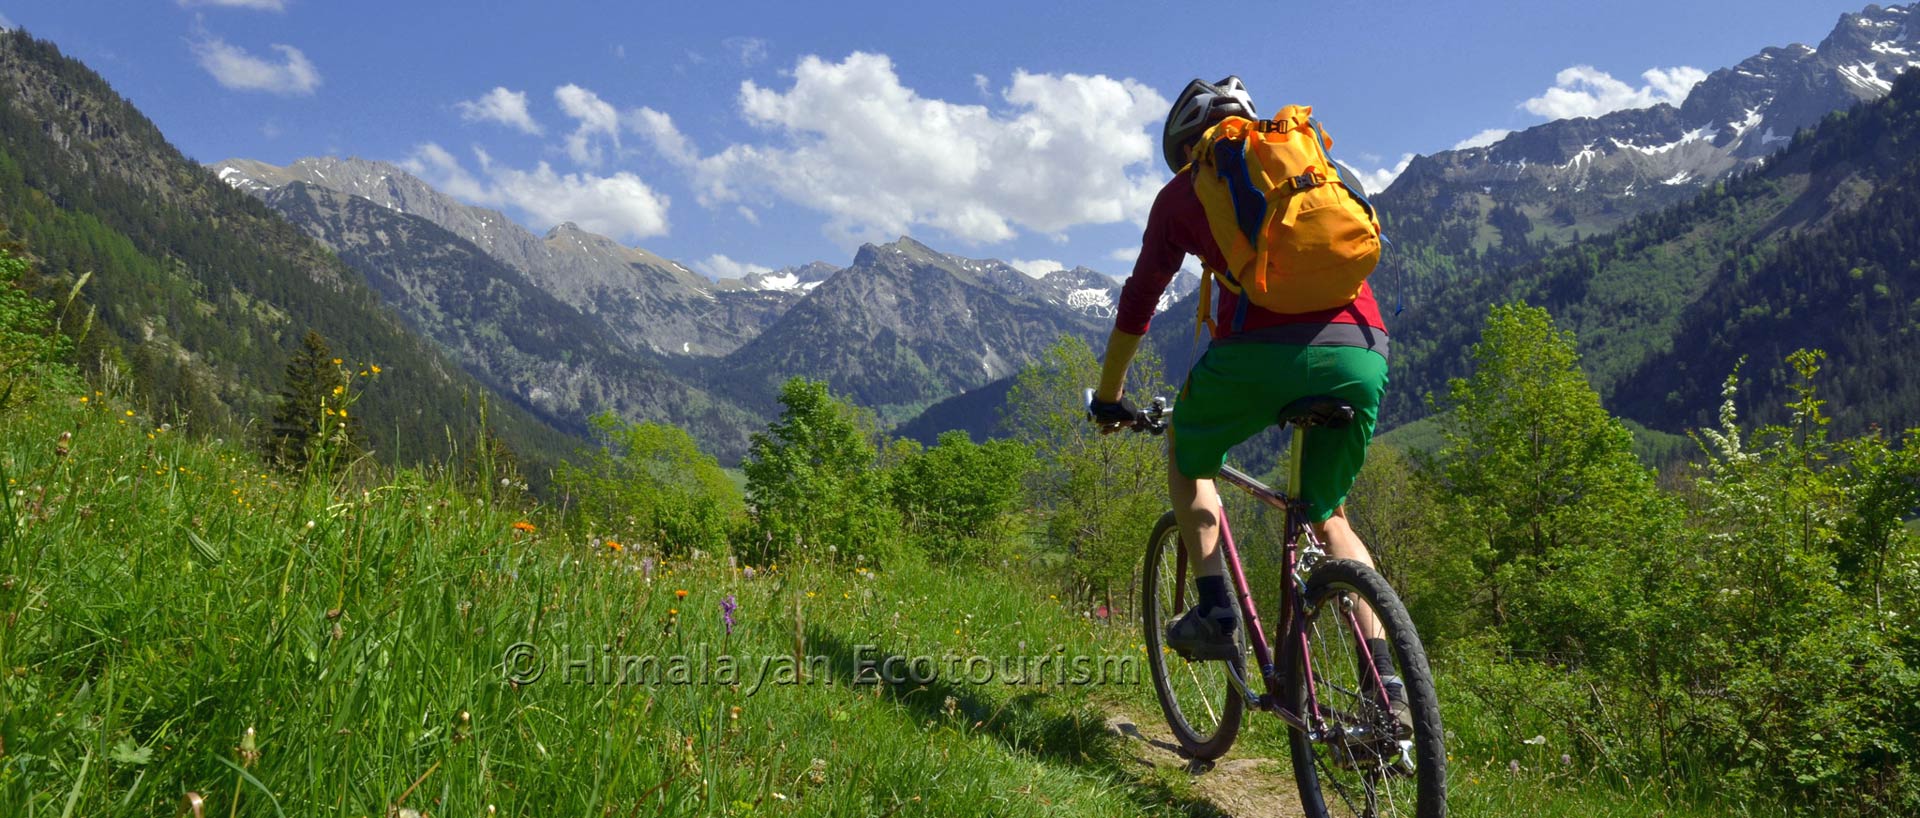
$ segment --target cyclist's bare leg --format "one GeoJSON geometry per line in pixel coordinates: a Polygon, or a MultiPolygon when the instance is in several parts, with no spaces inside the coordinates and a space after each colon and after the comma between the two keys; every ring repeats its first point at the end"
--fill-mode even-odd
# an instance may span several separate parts
{"type": "Polygon", "coordinates": [[[1224,550],[1218,547],[1220,509],[1221,503],[1214,480],[1188,478],[1181,474],[1176,464],[1170,443],[1168,458],[1168,482],[1170,496],[1189,562],[1194,567],[1195,577],[1226,575],[1224,550]]]}
{"type": "MultiPolygon", "coordinates": [[[[1370,568],[1374,567],[1369,550],[1348,523],[1344,505],[1335,509],[1333,515],[1323,522],[1315,525],[1314,529],[1332,557],[1360,562],[1370,568]]],[[[1385,639],[1385,633],[1368,606],[1362,605],[1356,609],[1356,618],[1361,629],[1370,638],[1385,639]]]]}

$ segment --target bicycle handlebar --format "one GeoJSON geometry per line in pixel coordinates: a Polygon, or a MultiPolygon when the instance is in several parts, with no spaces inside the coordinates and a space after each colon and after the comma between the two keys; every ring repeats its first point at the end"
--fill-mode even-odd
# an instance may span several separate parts
{"type": "MultiPolygon", "coordinates": [[[[1133,422],[1125,427],[1135,432],[1142,432],[1155,435],[1163,434],[1169,425],[1167,416],[1172,407],[1164,396],[1155,396],[1146,409],[1135,410],[1133,422]]],[[[1089,419],[1092,420],[1091,406],[1093,402],[1095,389],[1087,387],[1084,391],[1084,405],[1089,409],[1089,419]]]]}

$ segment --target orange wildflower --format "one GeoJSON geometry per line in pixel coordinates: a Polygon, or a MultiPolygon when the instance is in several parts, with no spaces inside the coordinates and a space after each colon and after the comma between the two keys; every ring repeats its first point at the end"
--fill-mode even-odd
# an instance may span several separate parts
{"type": "Polygon", "coordinates": [[[513,530],[529,533],[537,531],[536,526],[525,520],[521,520],[512,524],[513,530]]]}
{"type": "Polygon", "coordinates": [[[621,544],[616,541],[608,540],[605,545],[611,550],[617,552],[621,551],[623,547],[621,544]]]}
{"type": "Polygon", "coordinates": [[[676,598],[684,599],[688,595],[688,591],[684,589],[676,589],[675,594],[676,598]]]}

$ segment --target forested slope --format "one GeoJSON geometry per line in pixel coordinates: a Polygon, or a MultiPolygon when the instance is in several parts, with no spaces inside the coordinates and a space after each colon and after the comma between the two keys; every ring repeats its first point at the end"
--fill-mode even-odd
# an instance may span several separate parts
{"type": "MultiPolygon", "coordinates": [[[[85,66],[21,32],[0,32],[0,226],[37,256],[42,292],[63,294],[80,276],[91,273],[81,297],[99,312],[84,362],[132,377],[140,399],[171,423],[236,431],[264,413],[279,387],[284,364],[308,329],[319,331],[348,363],[379,363],[387,374],[361,405],[363,427],[379,456],[404,462],[442,457],[473,437],[478,419],[473,405],[487,391],[386,308],[360,275],[259,202],[228,187],[170,145],[154,125],[85,66]]],[[[571,450],[573,440],[509,405],[493,417],[514,449],[544,456],[571,450]]]]}
{"type": "Polygon", "coordinates": [[[1905,373],[1920,365],[1920,352],[1911,329],[1914,262],[1915,145],[1920,135],[1920,72],[1908,72],[1885,99],[1831,116],[1757,169],[1716,185],[1688,203],[1634,219],[1615,233],[1585,240],[1511,269],[1491,269],[1423,294],[1392,326],[1395,362],[1390,414],[1400,423],[1422,415],[1424,395],[1443,393],[1447,379],[1466,371],[1466,353],[1486,304],[1518,299],[1546,307],[1577,335],[1587,371],[1608,404],[1655,428],[1674,431],[1707,419],[1739,351],[1758,355],[1753,396],[1760,405],[1779,404],[1783,351],[1822,345],[1835,356],[1828,383],[1835,397],[1878,396],[1838,418],[1844,431],[1913,419],[1916,395],[1905,373]]]}

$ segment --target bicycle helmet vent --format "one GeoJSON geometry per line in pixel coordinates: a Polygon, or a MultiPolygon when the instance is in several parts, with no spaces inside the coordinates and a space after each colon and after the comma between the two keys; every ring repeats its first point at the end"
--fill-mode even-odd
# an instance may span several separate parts
{"type": "Polygon", "coordinates": [[[1253,102],[1242,81],[1236,76],[1229,76],[1214,83],[1194,79],[1186,87],[1173,104],[1165,124],[1162,141],[1164,157],[1170,169],[1177,173],[1186,163],[1185,150],[1191,141],[1198,138],[1210,125],[1229,115],[1257,118],[1253,102]]]}

